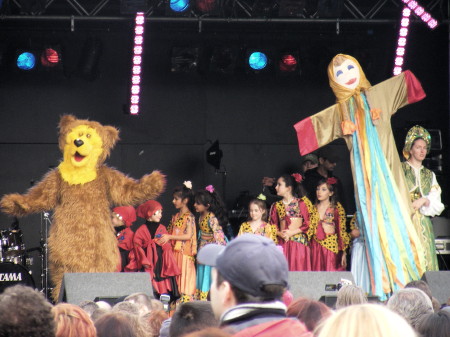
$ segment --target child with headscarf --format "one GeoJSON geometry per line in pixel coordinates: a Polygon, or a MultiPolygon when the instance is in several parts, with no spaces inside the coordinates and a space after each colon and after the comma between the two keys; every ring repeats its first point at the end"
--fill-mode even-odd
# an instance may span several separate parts
{"type": "Polygon", "coordinates": [[[168,233],[166,227],[160,223],[162,215],[162,207],[160,203],[154,200],[150,200],[140,205],[137,209],[137,215],[142,218],[146,219],[146,223],[139,227],[135,234],[133,242],[134,243],[133,258],[127,268],[144,271],[150,274],[152,281],[153,290],[157,299],[162,294],[170,294],[172,299],[179,297],[175,277],[180,274],[170,243],[161,244],[160,240],[161,236],[168,233]]]}
{"type": "Polygon", "coordinates": [[[112,221],[113,225],[116,229],[119,249],[121,257],[121,262],[120,271],[134,271],[132,270],[127,270],[126,267],[130,260],[129,255],[133,248],[133,241],[134,233],[131,227],[136,219],[136,212],[134,206],[121,206],[113,209],[112,214],[112,221]]]}

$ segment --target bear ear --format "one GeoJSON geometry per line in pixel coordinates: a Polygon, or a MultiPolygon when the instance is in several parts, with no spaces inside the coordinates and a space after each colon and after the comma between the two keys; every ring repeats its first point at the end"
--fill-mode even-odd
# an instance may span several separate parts
{"type": "Polygon", "coordinates": [[[103,126],[102,130],[105,137],[104,138],[106,139],[103,139],[104,145],[108,151],[113,147],[119,139],[119,130],[116,128],[112,126],[103,126]]]}
{"type": "Polygon", "coordinates": [[[60,120],[59,124],[60,134],[65,134],[66,132],[67,127],[72,123],[78,119],[75,116],[71,115],[63,115],[60,120]]]}

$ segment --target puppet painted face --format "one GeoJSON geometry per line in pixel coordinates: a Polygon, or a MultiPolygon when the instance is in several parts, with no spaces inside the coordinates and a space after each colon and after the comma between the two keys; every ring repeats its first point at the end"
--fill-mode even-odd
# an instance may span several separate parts
{"type": "Polygon", "coordinates": [[[335,81],[340,85],[346,88],[354,90],[358,85],[360,81],[360,73],[359,68],[355,62],[349,59],[345,59],[340,65],[333,65],[333,72],[335,81]]]}

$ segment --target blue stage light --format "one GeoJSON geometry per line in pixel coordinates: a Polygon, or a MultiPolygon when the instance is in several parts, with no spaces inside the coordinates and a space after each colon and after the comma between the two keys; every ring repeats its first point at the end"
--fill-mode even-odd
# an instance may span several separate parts
{"type": "Polygon", "coordinates": [[[183,12],[189,7],[190,3],[190,1],[188,0],[170,0],[170,7],[173,11],[178,12],[183,12]]]}
{"type": "Polygon", "coordinates": [[[17,66],[19,69],[26,70],[30,70],[34,68],[36,63],[36,61],[35,57],[32,53],[28,52],[22,52],[17,58],[17,66]]]}
{"type": "Polygon", "coordinates": [[[254,52],[252,53],[251,53],[248,59],[249,66],[253,69],[255,70],[259,70],[263,69],[267,66],[268,60],[267,55],[261,52],[254,52]]]}

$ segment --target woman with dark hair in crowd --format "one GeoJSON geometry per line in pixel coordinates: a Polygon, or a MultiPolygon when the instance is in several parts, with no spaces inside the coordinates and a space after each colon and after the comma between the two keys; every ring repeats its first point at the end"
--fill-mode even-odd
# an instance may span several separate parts
{"type": "Polygon", "coordinates": [[[444,310],[440,310],[439,312],[427,314],[423,318],[416,328],[417,332],[421,334],[421,336],[426,337],[450,337],[450,311],[444,310]]]}
{"type": "Polygon", "coordinates": [[[277,227],[277,235],[281,238],[277,241],[282,247],[288,263],[290,271],[311,271],[311,259],[309,243],[307,234],[309,227],[311,217],[317,216],[314,206],[308,198],[304,196],[303,188],[300,184],[304,178],[298,173],[290,175],[284,174],[278,178],[276,187],[277,195],[283,198],[271,205],[269,222],[277,227]]]}

